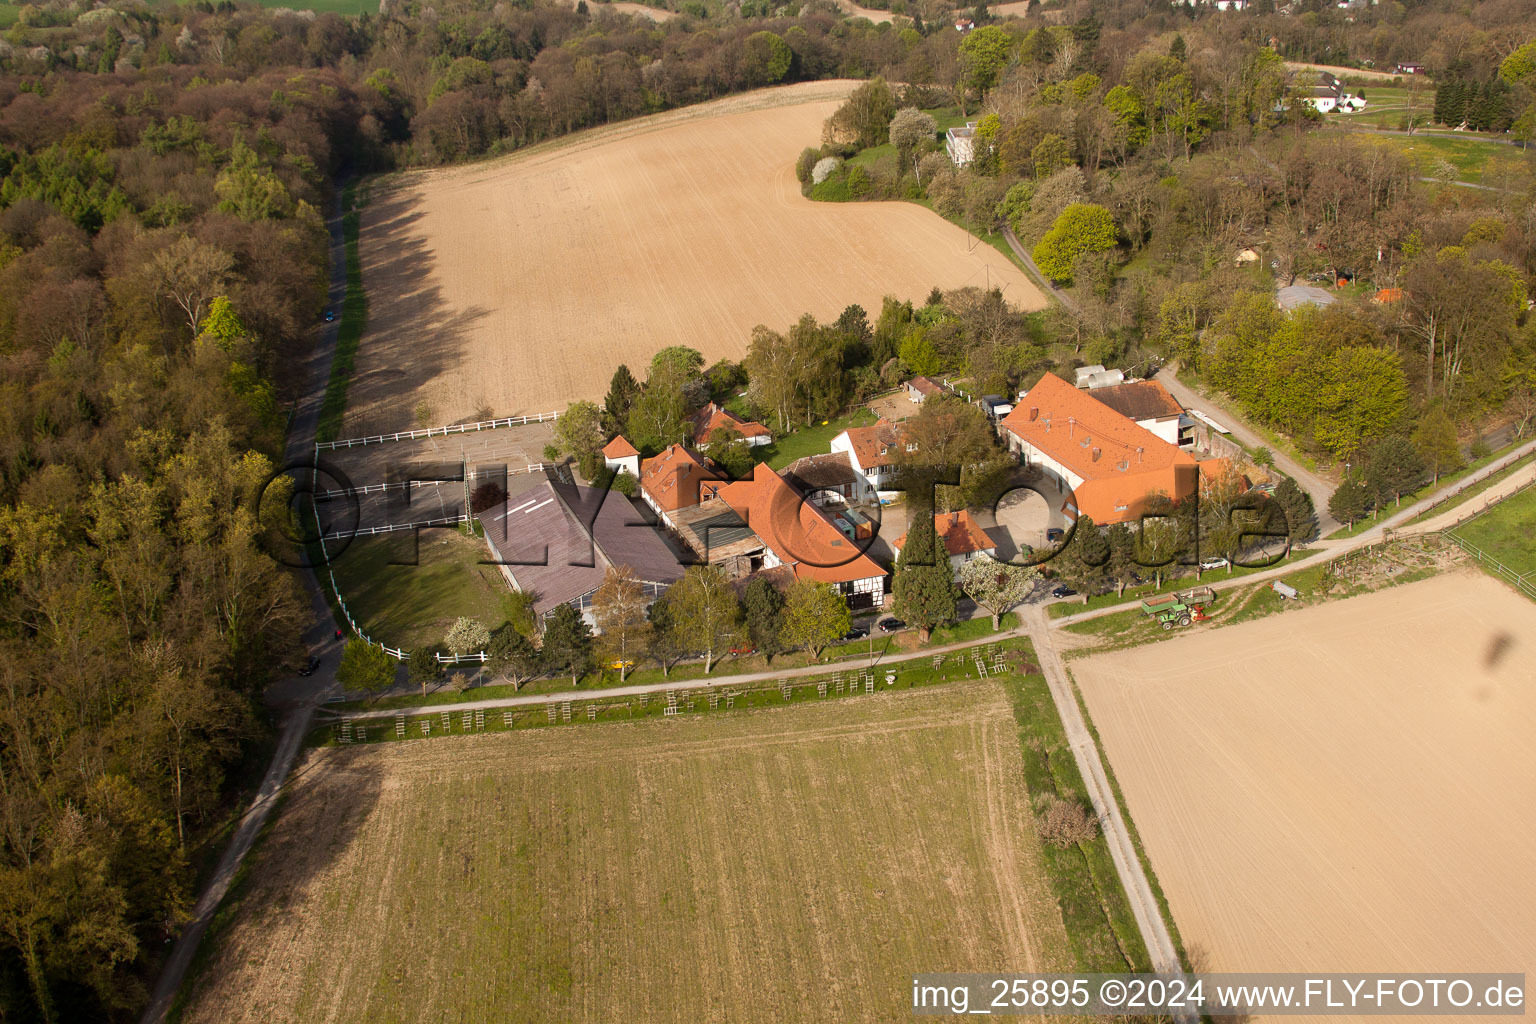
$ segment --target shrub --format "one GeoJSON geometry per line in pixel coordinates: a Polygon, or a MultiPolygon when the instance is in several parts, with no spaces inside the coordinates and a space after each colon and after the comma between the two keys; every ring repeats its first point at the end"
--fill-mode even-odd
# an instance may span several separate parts
{"type": "Polygon", "coordinates": [[[476,487],[471,494],[471,510],[473,514],[477,515],[497,506],[507,499],[507,491],[498,481],[488,481],[476,487]]]}
{"type": "Polygon", "coordinates": [[[1035,800],[1037,829],[1043,841],[1064,849],[1080,843],[1090,842],[1098,836],[1099,828],[1098,820],[1076,799],[1065,799],[1055,794],[1044,794],[1035,800]]]}
{"type": "Polygon", "coordinates": [[[824,183],[839,166],[841,161],[836,157],[828,156],[817,161],[812,168],[811,179],[813,184],[818,185],[824,183]]]}

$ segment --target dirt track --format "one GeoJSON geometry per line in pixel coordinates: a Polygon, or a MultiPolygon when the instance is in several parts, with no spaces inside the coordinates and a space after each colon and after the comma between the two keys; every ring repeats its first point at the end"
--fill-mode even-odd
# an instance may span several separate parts
{"type": "Polygon", "coordinates": [[[1536,756],[1530,744],[1536,709],[1530,666],[1536,647],[1536,605],[1482,574],[1458,573],[1352,599],[1074,663],[1074,671],[1186,945],[1207,951],[1211,970],[1297,971],[1492,970],[1536,972],[1536,881],[1531,870],[1536,838],[1536,756]]]}
{"type": "Polygon", "coordinates": [[[1066,970],[1071,962],[1059,913],[1042,874],[1014,717],[1001,689],[979,681],[823,705],[315,751],[299,770],[280,818],[254,864],[242,911],[216,950],[188,1007],[187,1022],[515,1021],[910,1021],[910,977],[916,970],[1066,970]]]}
{"type": "Polygon", "coordinates": [[[361,346],[347,434],[413,427],[419,405],[432,423],[452,422],[484,408],[500,416],[559,409],[575,398],[601,398],[616,364],[625,360],[641,377],[653,352],[672,343],[695,346],[711,360],[743,355],[755,324],[785,329],[805,311],[828,321],[854,302],[875,316],[885,293],[921,300],[932,286],[1001,285],[1008,300],[1025,308],[1041,308],[1045,299],[1009,260],[914,203],[813,203],[801,196],[791,166],[801,148],[818,143],[822,122],[857,83],[822,82],[765,90],[592,131],[492,162],[377,181],[363,220],[361,252],[370,304],[370,329],[361,346]]]}

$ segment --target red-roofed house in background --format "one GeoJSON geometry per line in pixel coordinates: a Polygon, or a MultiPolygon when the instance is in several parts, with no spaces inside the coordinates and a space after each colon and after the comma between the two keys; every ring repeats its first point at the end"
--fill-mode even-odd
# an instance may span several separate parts
{"type": "Polygon", "coordinates": [[[763,424],[753,421],[745,421],[713,402],[711,402],[690,416],[689,421],[693,442],[702,449],[707,448],[715,431],[722,429],[733,430],[741,435],[750,447],[769,444],[773,440],[771,432],[763,424]]]}
{"type": "Polygon", "coordinates": [[[1085,513],[1099,526],[1138,519],[1152,496],[1161,494],[1176,502],[1196,490],[1199,473],[1195,458],[1097,400],[1090,391],[1081,391],[1048,372],[1001,423],[1002,440],[1028,465],[1035,466],[1054,477],[1064,498],[1063,510],[1071,520],[1085,513]]]}
{"type": "Polygon", "coordinates": [[[720,495],[764,545],[761,569],[785,565],[792,567],[797,579],[809,579],[832,584],[854,608],[877,606],[883,603],[887,571],[861,550],[861,545],[850,536],[856,529],[850,524],[840,525],[833,517],[806,498],[765,464],[758,464],[751,478],[729,483],[721,487],[720,495]]]}
{"type": "Polygon", "coordinates": [[[602,450],[605,466],[616,472],[624,470],[637,477],[640,475],[640,452],[621,435],[617,435],[602,450]]]}
{"type": "Polygon", "coordinates": [[[644,461],[639,476],[641,497],[668,527],[675,527],[674,517],[678,512],[715,499],[726,476],[706,457],[701,456],[679,444],[673,444],[656,456],[644,461]]]}
{"type": "Polygon", "coordinates": [[[902,444],[900,427],[883,419],[871,426],[847,429],[834,437],[828,445],[831,453],[845,452],[849,454],[851,467],[863,477],[871,491],[882,499],[895,496],[890,486],[896,476],[895,447],[902,444]]]}
{"type": "Polygon", "coordinates": [[[941,393],[942,390],[938,384],[926,376],[917,376],[905,382],[904,387],[910,400],[915,403],[921,403],[927,398],[941,393]]]}
{"type": "Polygon", "coordinates": [[[1404,294],[1402,289],[1398,287],[1385,287],[1378,290],[1373,297],[1371,301],[1377,304],[1389,304],[1402,301],[1404,294]]]}
{"type": "MultiPolygon", "coordinates": [[[[981,554],[996,557],[996,544],[977,523],[968,511],[962,510],[957,512],[939,513],[934,516],[935,530],[947,553],[954,573],[958,574],[963,565],[981,554]]],[[[907,540],[907,535],[903,534],[891,548],[898,557],[907,540]]]]}

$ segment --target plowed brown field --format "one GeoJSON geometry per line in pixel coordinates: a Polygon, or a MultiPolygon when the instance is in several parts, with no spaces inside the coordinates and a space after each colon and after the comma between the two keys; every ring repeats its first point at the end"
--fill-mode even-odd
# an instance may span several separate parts
{"type": "Polygon", "coordinates": [[[1015,721],[1002,689],[978,682],[808,706],[616,725],[598,725],[316,750],[300,768],[274,830],[258,853],[239,913],[217,942],[183,1018],[190,1022],[500,1022],[910,1021],[911,975],[920,970],[1067,970],[1072,962],[1062,922],[1042,872],[1015,721]]]}
{"type": "Polygon", "coordinates": [[[784,329],[805,312],[830,321],[852,302],[877,315],[885,294],[921,301],[931,287],[1002,286],[1006,299],[1026,309],[1042,308],[1046,300],[1009,260],[935,214],[911,203],[814,203],[801,196],[792,165],[801,148],[819,143],[822,123],[857,83],[832,81],[764,90],[583,133],[497,161],[376,181],[363,216],[361,255],[370,307],[369,329],[360,346],[347,428],[349,434],[410,428],[423,404],[433,422],[454,422],[483,408],[505,416],[562,409],[571,399],[601,398],[618,363],[627,362],[640,377],[658,349],[679,343],[699,349],[710,359],[743,356],[755,324],[784,329]]]}
{"type": "Polygon", "coordinates": [[[1072,666],[1186,945],[1205,949],[1217,971],[1536,971],[1536,746],[1536,694],[1531,667],[1536,651],[1536,604],[1482,575],[1459,573],[1145,647],[1091,657],[1072,666]]]}

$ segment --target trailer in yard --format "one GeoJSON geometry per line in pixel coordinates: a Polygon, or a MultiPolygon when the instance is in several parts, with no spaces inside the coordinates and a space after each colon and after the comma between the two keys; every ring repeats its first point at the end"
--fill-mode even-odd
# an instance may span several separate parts
{"type": "Polygon", "coordinates": [[[1271,589],[1283,600],[1297,600],[1300,594],[1293,587],[1281,581],[1277,580],[1271,583],[1271,589]]]}

